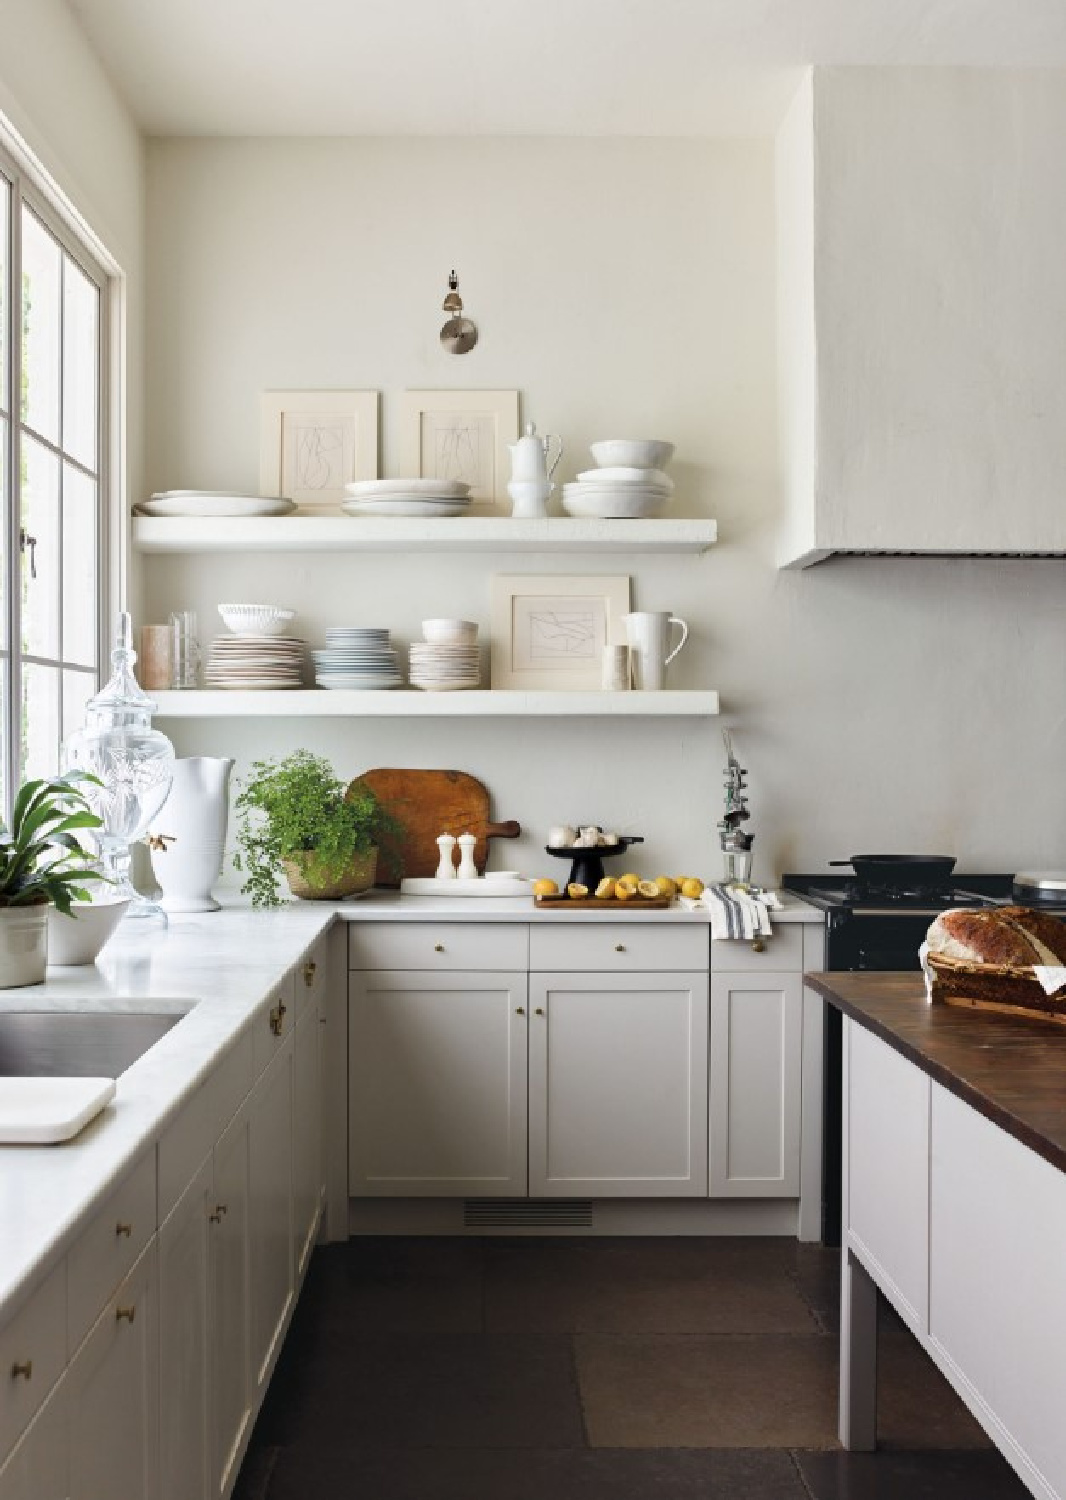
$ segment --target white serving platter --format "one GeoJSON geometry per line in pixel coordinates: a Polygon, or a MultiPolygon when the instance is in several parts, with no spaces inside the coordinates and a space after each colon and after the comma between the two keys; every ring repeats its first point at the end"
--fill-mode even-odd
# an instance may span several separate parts
{"type": "Polygon", "coordinates": [[[69,1140],[84,1128],[114,1097],[117,1086],[112,1078],[59,1078],[5,1077],[0,1080],[0,1144],[53,1144],[69,1140]]]}
{"type": "Polygon", "coordinates": [[[157,493],[137,507],[144,515],[160,517],[274,517],[291,514],[297,508],[290,499],[197,492],[172,491],[157,493]]]}
{"type": "Polygon", "coordinates": [[[522,878],[494,878],[490,876],[473,879],[422,877],[405,878],[401,880],[400,895],[448,897],[509,897],[532,896],[532,881],[522,878]]]}
{"type": "Polygon", "coordinates": [[[400,496],[419,496],[433,498],[463,498],[469,496],[471,487],[469,483],[459,481],[427,478],[409,478],[411,479],[366,480],[347,483],[344,487],[346,495],[356,498],[380,498],[400,496]]]}

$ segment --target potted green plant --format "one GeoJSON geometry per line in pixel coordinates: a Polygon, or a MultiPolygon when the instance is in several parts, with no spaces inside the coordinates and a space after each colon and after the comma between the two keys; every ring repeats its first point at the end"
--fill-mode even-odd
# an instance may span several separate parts
{"type": "Polygon", "coordinates": [[[280,906],[279,883],[283,872],[293,895],[303,899],[340,899],[362,893],[373,886],[377,865],[377,839],[394,824],[369,790],[357,787],[347,789],[326,759],[301,749],[279,761],[256,761],[236,800],[238,823],[235,867],[247,876],[242,889],[256,907],[280,906]]]}
{"type": "Polygon", "coordinates": [[[52,780],[30,780],[23,784],[16,796],[9,828],[0,818],[0,989],[43,982],[47,960],[48,911],[51,906],[70,916],[74,901],[89,902],[88,884],[105,879],[95,865],[95,857],[80,844],[75,833],[103,826],[79,789],[79,783],[97,781],[85,772],[72,772],[52,780]]]}

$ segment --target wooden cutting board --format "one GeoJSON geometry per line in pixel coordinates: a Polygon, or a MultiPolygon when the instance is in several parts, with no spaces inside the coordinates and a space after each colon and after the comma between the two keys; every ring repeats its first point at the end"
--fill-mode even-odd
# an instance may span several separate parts
{"type": "Polygon", "coordinates": [[[671,904],[671,898],[665,896],[654,898],[636,896],[624,902],[614,899],[599,899],[591,896],[586,898],[571,898],[561,893],[556,896],[536,896],[533,903],[536,907],[545,909],[582,911],[610,909],[620,912],[630,912],[644,910],[666,910],[671,904]]]}
{"type": "Polygon", "coordinates": [[[457,771],[393,769],[379,768],[368,771],[351,783],[349,790],[361,784],[369,788],[400,825],[399,835],[382,841],[377,884],[397,888],[402,877],[433,877],[440,859],[436,839],[444,831],[456,837],[468,831],[478,839],[473,856],[480,874],[486,869],[490,838],[518,838],[522,829],[517,821],[496,823],[489,820],[490,794],[484,784],[469,774],[457,771]]]}

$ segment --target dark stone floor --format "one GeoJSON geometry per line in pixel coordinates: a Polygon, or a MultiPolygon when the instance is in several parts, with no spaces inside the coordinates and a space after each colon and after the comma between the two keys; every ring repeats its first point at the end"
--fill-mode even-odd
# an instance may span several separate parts
{"type": "Polygon", "coordinates": [[[879,1452],[845,1455],[835,1443],[839,1252],[768,1239],[359,1239],[318,1250],[239,1480],[235,1500],[986,1500],[1026,1500],[1027,1492],[900,1322],[884,1310],[879,1363],[879,1452]]]}

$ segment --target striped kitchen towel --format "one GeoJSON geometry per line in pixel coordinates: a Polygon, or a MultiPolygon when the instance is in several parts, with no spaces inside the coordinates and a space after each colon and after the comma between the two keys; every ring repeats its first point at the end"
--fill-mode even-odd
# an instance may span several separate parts
{"type": "Polygon", "coordinates": [[[698,900],[680,898],[681,904],[688,909],[705,908],[710,914],[711,935],[714,940],[747,939],[771,934],[770,910],[781,906],[775,893],[766,891],[752,892],[719,884],[707,885],[698,900]]]}

